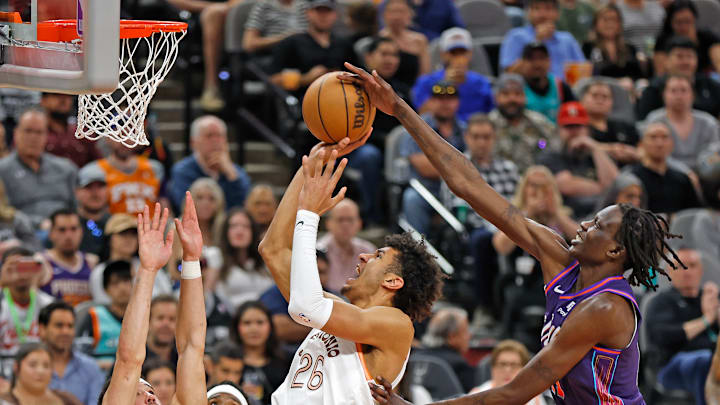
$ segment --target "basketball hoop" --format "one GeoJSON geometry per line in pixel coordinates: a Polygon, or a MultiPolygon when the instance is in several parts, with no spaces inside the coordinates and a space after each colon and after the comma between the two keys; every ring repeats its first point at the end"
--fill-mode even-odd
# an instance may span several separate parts
{"type": "MultiPolygon", "coordinates": [[[[120,20],[120,72],[118,88],[113,93],[99,94],[80,94],[76,138],[86,138],[94,141],[104,136],[131,148],[136,146],[149,144],[145,134],[144,123],[148,107],[159,85],[164,79],[177,59],[179,42],[187,32],[187,24],[179,22],[145,21],[136,20],[120,20]]],[[[72,43],[79,41],[77,20],[55,20],[37,23],[37,37],[39,41],[72,43]]]]}

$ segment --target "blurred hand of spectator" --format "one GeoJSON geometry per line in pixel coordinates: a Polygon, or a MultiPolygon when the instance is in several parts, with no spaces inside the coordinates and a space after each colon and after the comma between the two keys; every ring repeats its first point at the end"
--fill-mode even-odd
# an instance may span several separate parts
{"type": "Polygon", "coordinates": [[[703,315],[710,324],[715,323],[718,318],[718,311],[720,308],[720,301],[718,297],[719,290],[716,283],[709,281],[703,285],[701,296],[701,309],[703,315]]]}
{"type": "Polygon", "coordinates": [[[314,80],[323,75],[329,71],[327,67],[322,65],[316,65],[307,72],[302,74],[300,82],[301,86],[309,86],[314,80]]]}
{"type": "Polygon", "coordinates": [[[547,21],[539,24],[535,27],[536,35],[536,39],[541,42],[550,39],[553,35],[555,31],[555,21],[547,21]]]}

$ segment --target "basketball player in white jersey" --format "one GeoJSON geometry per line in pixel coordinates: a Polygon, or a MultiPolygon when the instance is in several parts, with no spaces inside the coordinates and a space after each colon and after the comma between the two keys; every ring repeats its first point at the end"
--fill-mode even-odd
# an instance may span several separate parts
{"type": "Polygon", "coordinates": [[[350,147],[347,137],[333,150],[320,144],[313,149],[310,158],[304,156],[302,169],[298,171],[289,185],[260,247],[260,251],[280,290],[289,303],[289,312],[296,322],[313,328],[294,356],[288,377],[272,396],[272,405],[304,404],[309,405],[374,404],[369,388],[373,376],[386,374],[395,385],[403,376],[414,334],[412,322],[424,318],[441,292],[443,274],[422,243],[414,240],[407,234],[389,236],[386,241],[387,245],[374,253],[360,255],[356,278],[348,280],[342,291],[350,303],[322,291],[317,268],[315,249],[319,217],[344,198],[345,187],[333,198],[332,193],[347,162],[344,158],[333,173],[336,158],[365,142],[357,142],[350,147]]]}
{"type": "MultiPolygon", "coordinates": [[[[161,204],[156,204],[152,220],[147,205],[143,214],[138,214],[138,228],[140,267],[137,273],[130,302],[124,316],[113,373],[109,383],[99,397],[98,405],[150,405],[161,404],[150,384],[140,378],[141,367],[145,359],[145,343],[147,339],[151,298],[154,280],[158,270],[166,265],[171,254],[173,239],[172,230],[163,237],[169,211],[165,208],[160,218],[161,204]]],[[[186,193],[186,208],[182,221],[175,219],[176,229],[183,247],[183,262],[176,336],[176,343],[179,356],[177,366],[177,389],[170,405],[194,405],[207,403],[203,362],[206,327],[203,292],[199,260],[202,248],[202,239],[192,198],[186,193]]]]}

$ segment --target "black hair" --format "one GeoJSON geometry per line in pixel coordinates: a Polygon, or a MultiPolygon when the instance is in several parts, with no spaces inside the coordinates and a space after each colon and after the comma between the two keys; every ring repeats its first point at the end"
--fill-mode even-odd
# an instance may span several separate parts
{"type": "Polygon", "coordinates": [[[3,253],[2,258],[2,262],[5,262],[9,257],[14,256],[31,257],[35,254],[32,250],[23,246],[15,246],[17,247],[12,247],[8,249],[3,253]]]}
{"type": "Polygon", "coordinates": [[[228,385],[238,390],[243,396],[245,400],[249,403],[248,397],[246,393],[242,390],[242,388],[232,381],[226,380],[216,384],[215,384],[207,388],[208,393],[211,389],[212,389],[218,386],[224,385],[228,385]]]}
{"type": "Polygon", "coordinates": [[[413,322],[421,321],[429,315],[435,301],[440,298],[446,276],[437,263],[435,257],[427,251],[424,240],[415,240],[410,233],[406,233],[387,236],[385,240],[385,245],[397,251],[391,271],[401,276],[404,281],[403,287],[396,291],[393,301],[393,306],[401,310],[409,316],[413,322]]]}
{"type": "Polygon", "coordinates": [[[65,207],[67,208],[61,208],[53,212],[49,217],[51,222],[51,228],[55,226],[57,219],[57,217],[62,216],[76,216],[79,222],[79,216],[76,210],[69,208],[65,207]]]}
{"type": "Polygon", "coordinates": [[[528,0],[526,4],[527,4],[527,7],[529,7],[537,3],[549,3],[553,5],[557,8],[559,7],[559,5],[558,0],[528,0]]]}
{"type": "Polygon", "coordinates": [[[150,313],[151,315],[153,309],[156,304],[165,303],[172,303],[176,305],[178,305],[178,300],[174,295],[170,294],[160,294],[152,298],[150,306],[150,313]]]}
{"type": "Polygon", "coordinates": [[[264,313],[270,325],[270,333],[265,345],[265,356],[269,358],[285,359],[281,347],[274,330],[274,326],[272,320],[272,314],[266,306],[260,301],[247,301],[240,305],[232,319],[229,332],[231,341],[232,341],[241,346],[244,346],[244,344],[238,330],[243,316],[249,309],[256,309],[264,313]]]}
{"type": "Polygon", "coordinates": [[[377,9],[371,1],[360,1],[348,4],[346,11],[346,14],[350,21],[350,26],[355,32],[356,35],[371,36],[377,33],[378,29],[378,24],[377,9]]]}
{"type": "Polygon", "coordinates": [[[14,374],[12,380],[12,387],[16,387],[17,379],[20,373],[20,367],[23,360],[32,353],[38,351],[45,351],[50,357],[51,353],[50,350],[44,343],[36,342],[31,342],[27,343],[23,343],[19,348],[17,352],[14,357],[15,364],[18,370],[14,374]]]}
{"type": "Polygon", "coordinates": [[[690,88],[691,93],[695,94],[695,91],[693,83],[691,78],[685,75],[679,74],[668,74],[664,79],[662,85],[662,92],[664,92],[667,86],[671,79],[677,79],[682,80],[688,83],[690,88]]]}
{"type": "Polygon", "coordinates": [[[688,49],[692,50],[696,54],[698,53],[698,49],[696,44],[690,39],[684,36],[674,36],[669,39],[665,48],[666,53],[670,53],[674,49],[678,48],[681,49],[688,49]]]}
{"type": "Polygon", "coordinates": [[[38,315],[38,323],[41,325],[46,326],[48,325],[52,315],[56,310],[61,310],[68,311],[72,313],[74,319],[75,315],[74,308],[66,302],[61,300],[56,300],[41,309],[38,315]]]}
{"type": "Polygon", "coordinates": [[[131,269],[132,265],[129,261],[123,260],[116,260],[107,264],[103,272],[103,287],[106,291],[114,275],[123,281],[132,279],[132,274],[131,269]]]}
{"type": "Polygon", "coordinates": [[[244,352],[241,346],[235,343],[230,341],[225,340],[221,341],[214,346],[210,352],[210,358],[214,364],[218,364],[221,358],[229,358],[231,359],[242,360],[244,356],[244,352]]]}
{"type": "Polygon", "coordinates": [[[666,15],[661,32],[660,32],[659,36],[670,36],[674,35],[672,28],[672,20],[675,14],[681,11],[686,10],[690,10],[696,19],[698,18],[698,12],[697,8],[693,2],[689,0],[675,0],[671,3],[670,3],[666,9],[666,15]]]}
{"type": "Polygon", "coordinates": [[[377,49],[381,44],[386,43],[395,43],[391,38],[382,36],[377,36],[372,39],[372,40],[367,47],[366,52],[367,53],[371,53],[377,50],[377,49]]]}
{"type": "Polygon", "coordinates": [[[256,224],[250,215],[242,208],[237,207],[228,211],[222,224],[221,231],[219,236],[220,246],[223,256],[223,264],[220,270],[219,275],[220,280],[226,280],[233,267],[237,266],[248,272],[262,273],[264,271],[263,266],[263,260],[259,253],[258,249],[260,233],[256,224]],[[252,259],[253,265],[251,268],[246,267],[246,263],[237,263],[237,257],[240,249],[231,246],[228,236],[228,232],[231,220],[236,214],[241,214],[247,217],[250,223],[251,231],[251,240],[249,245],[246,249],[248,259],[252,259]]]}
{"type": "Polygon", "coordinates": [[[326,251],[320,249],[316,249],[316,256],[317,260],[322,260],[328,263],[329,263],[329,259],[328,259],[326,251]]]}
{"type": "Polygon", "coordinates": [[[620,243],[626,251],[626,260],[624,264],[624,269],[633,269],[628,278],[630,284],[636,286],[642,285],[649,289],[656,290],[658,286],[653,281],[657,272],[670,280],[670,276],[660,265],[661,258],[675,270],[678,266],[668,257],[669,253],[677,263],[684,268],[687,268],[667,242],[666,239],[679,238],[683,236],[670,233],[668,223],[662,216],[655,214],[650,211],[634,207],[627,204],[619,204],[622,215],[622,220],[616,235],[616,241],[620,243]]]}
{"type": "Polygon", "coordinates": [[[141,372],[141,377],[146,380],[148,375],[153,371],[160,369],[166,368],[172,371],[173,375],[177,374],[176,373],[176,366],[170,362],[162,359],[158,357],[147,359],[143,364],[141,372]]]}

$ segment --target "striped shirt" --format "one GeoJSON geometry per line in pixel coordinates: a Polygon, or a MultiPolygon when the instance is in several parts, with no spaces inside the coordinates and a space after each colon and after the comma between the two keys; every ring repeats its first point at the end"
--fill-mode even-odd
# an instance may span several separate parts
{"type": "Polygon", "coordinates": [[[626,41],[642,52],[651,55],[654,48],[655,39],[661,29],[665,16],[665,11],[658,2],[652,0],[643,2],[643,7],[639,9],[628,6],[624,1],[617,4],[622,13],[623,19],[623,34],[626,41]]]}
{"type": "Polygon", "coordinates": [[[291,32],[300,32],[307,30],[307,21],[306,16],[307,2],[304,0],[294,0],[288,5],[284,5],[278,0],[261,0],[252,8],[244,29],[253,29],[258,30],[263,37],[279,35],[291,32]]]}

